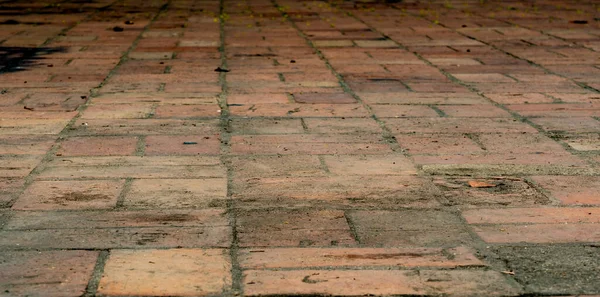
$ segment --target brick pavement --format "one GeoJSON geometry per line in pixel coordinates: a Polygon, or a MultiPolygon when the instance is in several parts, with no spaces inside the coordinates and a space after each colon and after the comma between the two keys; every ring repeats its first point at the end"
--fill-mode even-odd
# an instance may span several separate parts
{"type": "Polygon", "coordinates": [[[353,1],[231,0],[166,0],[26,1],[0,0],[0,296],[196,296],[319,295],[590,296],[600,294],[600,13],[596,1],[409,1],[393,4],[353,1]]]}

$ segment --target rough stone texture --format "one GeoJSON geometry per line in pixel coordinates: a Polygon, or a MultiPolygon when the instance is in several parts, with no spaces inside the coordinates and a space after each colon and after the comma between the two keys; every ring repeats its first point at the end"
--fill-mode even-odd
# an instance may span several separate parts
{"type": "Polygon", "coordinates": [[[345,295],[526,296],[551,295],[574,296],[600,294],[597,284],[600,200],[600,40],[597,1],[543,0],[525,3],[490,0],[398,1],[368,0],[326,1],[260,0],[46,1],[0,0],[0,296],[245,296],[267,294],[345,295]]]}
{"type": "Polygon", "coordinates": [[[501,246],[494,248],[494,251],[501,260],[506,261],[508,268],[515,273],[513,277],[525,286],[525,291],[547,294],[597,294],[600,285],[597,281],[600,264],[598,260],[599,246],[563,246],[541,245],[539,246],[501,246]]]}

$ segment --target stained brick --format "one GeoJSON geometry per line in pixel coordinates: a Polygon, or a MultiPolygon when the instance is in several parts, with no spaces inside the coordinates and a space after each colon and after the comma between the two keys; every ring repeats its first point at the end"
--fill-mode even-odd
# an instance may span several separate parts
{"type": "Polygon", "coordinates": [[[97,251],[73,251],[3,251],[0,255],[0,274],[2,281],[0,288],[3,296],[37,296],[41,293],[45,296],[80,296],[85,293],[88,282],[92,275],[98,253],[97,251]]]}
{"type": "Polygon", "coordinates": [[[265,271],[249,270],[244,275],[245,293],[250,296],[271,295],[397,295],[458,294],[496,296],[514,296],[519,294],[520,290],[509,285],[499,273],[491,271],[438,271],[424,270],[420,272],[420,277],[416,272],[399,270],[391,271],[355,270],[345,271],[329,271],[315,270],[293,271],[265,271]]]}
{"type": "Polygon", "coordinates": [[[472,251],[464,247],[447,249],[433,248],[293,248],[243,249],[238,257],[243,269],[267,269],[298,268],[363,267],[361,266],[376,267],[445,267],[449,268],[485,266],[485,264],[475,257],[472,251]]]}
{"type": "Polygon", "coordinates": [[[26,190],[15,203],[12,208],[22,210],[40,210],[63,209],[73,209],[77,210],[88,209],[105,209],[115,207],[117,203],[117,199],[122,189],[124,181],[37,181],[29,186],[26,190]]]}

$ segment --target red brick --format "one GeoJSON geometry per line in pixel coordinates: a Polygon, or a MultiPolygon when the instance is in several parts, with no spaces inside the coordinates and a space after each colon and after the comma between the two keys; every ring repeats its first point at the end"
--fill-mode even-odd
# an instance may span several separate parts
{"type": "Polygon", "coordinates": [[[540,93],[499,93],[501,94],[493,93],[486,93],[485,96],[496,102],[500,104],[516,104],[539,103],[551,103],[554,101],[552,98],[540,93]]]}
{"type": "Polygon", "coordinates": [[[40,134],[58,134],[65,128],[68,123],[69,119],[2,119],[0,122],[0,135],[17,135],[40,134]]]}
{"type": "Polygon", "coordinates": [[[151,179],[134,180],[129,190],[124,199],[123,205],[127,207],[144,208],[198,208],[212,206],[224,206],[227,195],[227,181],[223,178],[215,179],[151,179]]]}
{"type": "Polygon", "coordinates": [[[567,155],[569,154],[560,144],[541,134],[535,133],[505,133],[501,134],[483,134],[478,137],[479,140],[488,152],[502,154],[510,154],[514,153],[521,154],[539,154],[562,155],[567,155]]]}
{"type": "Polygon", "coordinates": [[[500,108],[490,104],[480,105],[448,105],[436,106],[449,117],[477,117],[496,118],[500,118],[504,117],[508,118],[512,116],[506,111],[500,108]]]}
{"type": "Polygon", "coordinates": [[[350,228],[347,224],[343,211],[333,210],[325,210],[321,211],[305,210],[253,210],[249,212],[241,212],[237,217],[237,228],[239,245],[243,247],[278,246],[345,246],[353,245],[356,243],[350,233],[350,228]]]}
{"type": "Polygon", "coordinates": [[[55,155],[60,156],[105,156],[128,155],[132,155],[136,152],[137,141],[138,141],[136,137],[76,137],[74,138],[70,138],[62,142],[60,148],[55,155]]]}
{"type": "Polygon", "coordinates": [[[537,132],[534,128],[524,123],[512,119],[506,118],[495,119],[495,118],[425,118],[411,119],[403,119],[385,119],[386,125],[392,132],[409,133],[417,132],[422,133],[438,133],[443,130],[446,133],[495,133],[500,132],[504,133],[525,132],[537,132]]]}
{"type": "Polygon", "coordinates": [[[584,204],[595,205],[600,205],[600,177],[588,176],[533,176],[532,180],[546,190],[550,192],[550,194],[561,202],[561,204],[572,205],[580,205],[584,204]]]}
{"type": "Polygon", "coordinates": [[[242,104],[250,106],[252,104],[278,103],[289,103],[288,97],[284,94],[266,94],[255,93],[251,94],[228,94],[227,99],[228,104],[242,104]]]}
{"type": "Polygon", "coordinates": [[[169,119],[125,119],[109,120],[79,119],[69,131],[70,135],[92,135],[96,136],[103,135],[159,135],[163,134],[176,135],[208,135],[220,133],[219,119],[191,120],[169,119]]]}
{"type": "Polygon", "coordinates": [[[152,104],[145,103],[141,104],[119,104],[115,105],[107,104],[95,104],[88,107],[84,112],[82,116],[83,119],[127,119],[146,118],[151,113],[152,109],[152,104]]]}
{"type": "Polygon", "coordinates": [[[225,177],[225,169],[222,165],[218,157],[196,156],[197,157],[181,156],[177,157],[157,156],[149,156],[145,157],[84,157],[58,158],[48,164],[44,171],[38,177],[44,179],[48,178],[53,179],[57,178],[76,179],[105,178],[190,178],[225,177]]]}
{"type": "Polygon", "coordinates": [[[489,243],[573,243],[596,242],[600,241],[600,232],[597,227],[597,224],[567,224],[562,223],[558,224],[540,224],[516,225],[510,224],[488,225],[473,226],[474,231],[485,241],[489,243]]]}
{"type": "Polygon", "coordinates": [[[231,263],[226,250],[216,249],[173,249],[169,250],[112,250],[104,269],[104,273],[99,284],[98,293],[102,295],[118,296],[125,295],[180,296],[194,296],[217,295],[224,293],[231,287],[232,279],[231,272],[231,263]]]}
{"type": "Polygon", "coordinates": [[[145,154],[149,156],[156,155],[189,155],[212,154],[219,154],[220,148],[220,139],[216,135],[204,136],[174,136],[154,135],[152,136],[148,136],[145,141],[146,143],[145,154]]]}
{"type": "Polygon", "coordinates": [[[230,111],[233,116],[245,116],[258,117],[262,116],[267,117],[366,117],[369,115],[362,105],[356,104],[309,104],[311,105],[295,103],[297,104],[255,104],[240,106],[230,106],[230,111]]]}
{"type": "Polygon", "coordinates": [[[334,93],[330,94],[314,93],[301,93],[299,94],[294,94],[294,101],[298,103],[311,104],[347,104],[356,103],[356,101],[351,95],[344,93],[334,93]]]}
{"type": "Polygon", "coordinates": [[[26,190],[15,203],[12,208],[22,210],[41,210],[64,209],[73,209],[77,210],[88,209],[101,209],[112,208],[116,206],[118,197],[122,189],[124,181],[36,181],[26,189],[26,190]]]}
{"type": "Polygon", "coordinates": [[[471,139],[464,135],[440,134],[397,134],[396,139],[401,147],[405,149],[410,154],[445,154],[476,153],[483,152],[483,149],[471,139]]]}
{"type": "Polygon", "coordinates": [[[207,117],[220,117],[220,109],[218,105],[206,104],[198,105],[161,105],[156,108],[155,116],[158,118],[184,118],[207,117]]]}
{"type": "Polygon", "coordinates": [[[529,154],[514,153],[510,154],[495,154],[473,155],[442,155],[436,156],[418,155],[413,157],[414,162],[421,165],[444,164],[452,164],[469,166],[470,165],[492,164],[513,165],[529,165],[555,167],[559,167],[584,168],[588,166],[583,160],[573,155],[557,154],[546,155],[542,154],[529,154]]]}
{"type": "Polygon", "coordinates": [[[378,134],[382,133],[382,130],[378,123],[371,118],[305,118],[303,119],[310,133],[346,133],[369,134],[378,134]]]}
{"type": "Polygon", "coordinates": [[[547,131],[568,132],[597,132],[600,128],[600,122],[590,117],[544,117],[540,118],[535,118],[529,119],[534,123],[538,125],[543,129],[547,131]]]}
{"type": "Polygon", "coordinates": [[[466,93],[359,93],[360,98],[364,101],[370,104],[434,104],[438,105],[443,104],[484,104],[488,101],[476,94],[466,93]]]}
{"type": "Polygon", "coordinates": [[[507,224],[516,223],[543,224],[555,224],[562,223],[566,224],[583,223],[596,223],[600,222],[600,208],[512,208],[508,209],[487,209],[469,210],[462,213],[469,224],[507,224]]]}
{"type": "Polygon", "coordinates": [[[411,105],[397,105],[372,105],[371,108],[374,114],[378,117],[386,118],[423,117],[435,117],[439,116],[436,111],[427,106],[411,105]]]}
{"type": "Polygon", "coordinates": [[[38,164],[42,159],[43,156],[30,156],[26,155],[18,156],[12,156],[0,156],[0,178],[21,178],[27,176],[38,164]]]}
{"type": "Polygon", "coordinates": [[[37,136],[6,135],[2,135],[4,136],[0,136],[0,154],[21,155],[29,154],[34,155],[44,155],[51,148],[54,143],[55,137],[43,135],[37,136]]]}
{"type": "Polygon", "coordinates": [[[600,116],[600,104],[588,103],[564,103],[562,104],[538,104],[516,105],[508,105],[507,108],[526,117],[575,117],[596,116],[600,116]]]}
{"type": "Polygon", "coordinates": [[[240,134],[295,134],[304,133],[304,129],[300,119],[274,119],[252,118],[235,118],[230,120],[229,124],[233,133],[240,134]]]}
{"type": "Polygon", "coordinates": [[[416,175],[417,171],[411,161],[406,157],[399,155],[385,155],[345,156],[340,155],[336,156],[324,156],[323,158],[330,172],[339,175],[416,175]]]}
{"type": "Polygon", "coordinates": [[[405,211],[355,211],[350,214],[350,218],[353,223],[360,243],[364,246],[387,246],[391,247],[400,245],[405,246],[452,246],[463,245],[473,241],[465,228],[457,217],[447,212],[428,210],[407,210],[405,211]]]}
{"type": "Polygon", "coordinates": [[[232,152],[238,154],[297,154],[301,153],[308,154],[383,154],[391,151],[389,145],[384,143],[382,139],[376,135],[318,135],[265,135],[243,136],[233,136],[231,140],[232,152]]]}
{"type": "Polygon", "coordinates": [[[590,103],[597,102],[600,97],[596,94],[579,94],[551,93],[547,94],[554,97],[555,97],[559,99],[564,102],[575,103],[590,103]]]}
{"type": "Polygon", "coordinates": [[[43,212],[16,212],[5,226],[5,230],[66,229],[95,229],[118,228],[138,228],[162,226],[167,227],[222,227],[228,225],[227,219],[224,215],[223,209],[189,210],[156,210],[126,211],[102,211],[68,212],[51,211],[43,212]]]}
{"type": "Polygon", "coordinates": [[[80,296],[84,294],[98,257],[98,251],[73,251],[4,251],[0,256],[0,273],[2,280],[0,287],[3,296],[36,296],[43,292],[43,296],[80,296]]]}
{"type": "Polygon", "coordinates": [[[475,73],[473,74],[454,74],[453,76],[458,79],[467,82],[506,82],[511,83],[516,81],[513,79],[498,73],[475,73]]]}
{"type": "Polygon", "coordinates": [[[219,211],[213,210],[202,212],[193,212],[180,210],[158,212],[154,210],[149,212],[115,212],[111,213],[103,212],[30,212],[17,214],[11,218],[0,235],[0,245],[3,249],[26,248],[45,249],[49,248],[58,249],[99,249],[144,247],[148,248],[203,247],[229,247],[231,240],[231,230],[219,211]]]}
{"type": "Polygon", "coordinates": [[[243,269],[270,269],[293,268],[303,268],[360,267],[364,266],[375,267],[438,267],[451,268],[473,266],[486,266],[483,262],[476,258],[470,249],[463,247],[445,249],[437,248],[279,248],[257,249],[242,249],[238,258],[243,269]]]}
{"type": "Polygon", "coordinates": [[[373,270],[324,271],[320,270],[285,271],[271,271],[249,270],[244,273],[244,290],[246,295],[251,296],[274,295],[413,295],[444,294],[455,294],[497,296],[514,296],[519,294],[520,290],[509,285],[498,272],[490,271],[444,271],[424,270],[419,273],[412,271],[393,270],[389,271],[373,270]]]}
{"type": "Polygon", "coordinates": [[[233,196],[242,203],[250,205],[268,203],[276,200],[278,205],[303,206],[330,205],[383,206],[396,208],[400,207],[431,207],[439,205],[435,197],[438,193],[431,183],[424,179],[412,176],[389,176],[384,179],[375,175],[368,176],[295,177],[252,178],[242,179],[234,179],[233,184],[233,196]]]}
{"type": "Polygon", "coordinates": [[[300,176],[324,176],[326,172],[318,157],[307,155],[283,155],[271,156],[251,155],[253,156],[233,157],[228,161],[233,170],[234,176],[247,178],[258,177],[277,177],[300,176]]]}

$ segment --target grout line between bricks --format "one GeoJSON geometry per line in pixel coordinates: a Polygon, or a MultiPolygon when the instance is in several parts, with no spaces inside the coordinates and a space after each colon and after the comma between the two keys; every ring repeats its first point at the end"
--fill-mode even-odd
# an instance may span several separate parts
{"type": "Polygon", "coordinates": [[[349,86],[341,75],[336,71],[328,60],[324,55],[304,33],[298,27],[293,20],[290,19],[285,11],[275,0],[271,0],[271,2],[283,16],[286,21],[290,23],[292,27],[296,30],[298,35],[303,38],[308,45],[315,51],[320,60],[324,62],[326,66],[337,79],[344,92],[350,95],[367,110],[373,120],[375,120],[382,130],[382,135],[383,137],[394,152],[398,152],[409,158],[412,162],[412,158],[406,154],[397,141],[396,138],[386,125],[384,121],[380,119],[373,113],[372,108],[359,97],[349,86]]]}
{"type": "Polygon", "coordinates": [[[85,292],[81,297],[91,297],[96,296],[99,285],[104,269],[105,265],[110,253],[109,250],[102,250],[99,254],[90,279],[86,288],[85,292]]]}
{"type": "Polygon", "coordinates": [[[117,198],[117,202],[115,207],[116,209],[123,208],[123,207],[125,200],[126,195],[131,191],[132,184],[134,180],[133,178],[126,178],[121,191],[118,197],[117,198]]]}
{"type": "MultiPolygon", "coordinates": [[[[567,151],[573,155],[578,157],[584,161],[589,165],[594,165],[590,159],[581,157],[587,154],[584,152],[577,151],[564,142],[560,141],[555,137],[553,137],[552,133],[543,129],[540,125],[534,123],[528,118],[523,116],[518,113],[511,110],[503,104],[493,101],[482,92],[475,87],[458,79],[448,72],[435,65],[417,53],[413,52],[416,56],[430,66],[434,67],[453,82],[462,86],[477,94],[495,106],[509,113],[514,119],[527,124],[537,130],[541,134],[553,139],[567,151]]],[[[556,75],[569,80],[581,87],[588,90],[587,85],[583,86],[579,83],[571,79],[555,73],[529,60],[521,58],[503,50],[491,44],[472,37],[453,29],[438,23],[438,25],[470,39],[475,40],[493,48],[513,58],[524,61],[531,65],[539,68],[548,74],[556,75]]],[[[412,14],[412,15],[433,23],[428,17],[412,14]]],[[[598,93],[599,91],[593,88],[593,91],[598,93]]],[[[398,43],[395,39],[394,42],[398,43]]]]}
{"type": "MultiPolygon", "coordinates": [[[[232,240],[229,249],[229,254],[231,261],[231,266],[232,286],[226,294],[230,294],[234,296],[242,295],[243,289],[242,281],[243,277],[243,272],[238,259],[239,245],[237,231],[237,217],[235,199],[233,196],[233,173],[232,160],[230,159],[231,149],[231,135],[229,107],[227,101],[228,93],[227,72],[219,72],[219,82],[221,86],[221,92],[219,95],[219,105],[221,109],[220,117],[221,137],[220,154],[222,164],[226,167],[227,191],[226,209],[228,217],[229,225],[231,229],[232,240]]],[[[221,69],[228,69],[226,45],[226,28],[225,7],[225,0],[219,0],[219,19],[220,45],[218,49],[220,53],[221,69]]]]}
{"type": "MultiPolygon", "coordinates": [[[[24,179],[24,183],[20,190],[16,192],[12,198],[7,204],[7,208],[10,208],[22,194],[28,186],[32,184],[36,176],[38,176],[45,168],[47,164],[51,161],[58,150],[60,144],[69,131],[74,125],[75,122],[80,118],[82,113],[90,103],[93,96],[93,91],[92,89],[87,97],[86,102],[77,108],[77,113],[56,136],[56,140],[52,147],[46,153],[41,160],[24,179]]],[[[103,10],[104,10],[113,5],[115,5],[122,0],[117,0],[108,5],[98,9],[91,13],[83,20],[70,27],[69,30],[72,29],[77,25],[90,19],[96,14],[103,10]]],[[[135,45],[135,42],[124,55],[125,57],[132,50],[135,45]]],[[[120,62],[109,72],[109,76],[120,64],[120,62]]],[[[65,29],[57,35],[65,34],[68,30],[65,29]]],[[[58,37],[47,39],[46,44],[58,37]]],[[[136,41],[141,37],[141,33],[136,40],[136,41]]],[[[100,84],[102,85],[105,82],[107,78],[100,84]]]]}
{"type": "MultiPolygon", "coordinates": [[[[462,210],[458,207],[446,206],[441,208],[447,211],[449,211],[455,215],[462,224],[462,226],[472,239],[472,244],[476,249],[484,254],[488,263],[493,267],[500,271],[505,270],[507,264],[494,260],[496,258],[491,256],[487,248],[488,244],[478,235],[462,215],[462,210]]],[[[417,53],[413,52],[419,59],[428,65],[434,67],[453,82],[463,86],[482,97],[484,95],[464,83],[445,71],[444,71],[417,53]]],[[[354,14],[347,12],[348,15],[367,26],[372,30],[383,35],[384,34],[361,19],[355,16],[354,14]]],[[[407,50],[406,46],[393,39],[390,39],[400,47],[407,50]]],[[[514,285],[518,283],[513,278],[506,277],[504,278],[514,285]]],[[[496,105],[496,103],[486,97],[486,99],[496,105]]],[[[444,202],[438,199],[443,206],[444,202]]],[[[418,166],[419,171],[423,169],[418,166]]]]}

